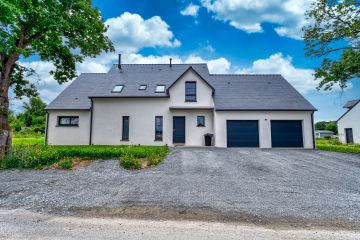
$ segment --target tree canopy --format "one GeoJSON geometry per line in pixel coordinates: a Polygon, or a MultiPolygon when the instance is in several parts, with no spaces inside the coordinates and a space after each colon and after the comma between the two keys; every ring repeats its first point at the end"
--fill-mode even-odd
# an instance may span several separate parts
{"type": "Polygon", "coordinates": [[[317,89],[331,90],[335,83],[342,88],[347,88],[349,79],[360,78],[360,2],[356,0],[317,0],[313,3],[311,8],[306,14],[311,23],[303,28],[306,54],[306,56],[323,59],[321,65],[315,72],[315,78],[321,80],[317,89]]]}

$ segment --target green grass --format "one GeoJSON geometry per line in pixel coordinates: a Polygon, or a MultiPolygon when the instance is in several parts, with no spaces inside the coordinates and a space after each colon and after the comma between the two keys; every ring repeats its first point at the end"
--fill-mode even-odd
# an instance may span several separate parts
{"type": "Polygon", "coordinates": [[[358,144],[343,144],[337,139],[332,139],[328,140],[324,139],[316,139],[316,145],[317,149],[321,150],[330,151],[347,153],[351,153],[360,154],[360,145],[358,144]]]}
{"type": "Polygon", "coordinates": [[[120,159],[120,165],[127,169],[139,169],[140,159],[148,159],[148,166],[157,165],[168,154],[168,147],[162,146],[44,146],[44,138],[13,138],[13,144],[12,153],[0,161],[0,169],[10,169],[14,168],[21,169],[42,169],[52,165],[57,162],[61,168],[68,169],[72,167],[72,158],[80,158],[88,160],[107,159],[120,159]]]}

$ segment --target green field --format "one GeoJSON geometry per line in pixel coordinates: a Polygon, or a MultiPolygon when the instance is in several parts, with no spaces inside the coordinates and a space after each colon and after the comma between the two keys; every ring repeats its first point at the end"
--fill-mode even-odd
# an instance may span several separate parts
{"type": "Polygon", "coordinates": [[[323,139],[316,139],[316,145],[317,149],[321,150],[338,152],[349,153],[353,153],[360,154],[360,145],[358,144],[341,144],[338,139],[329,139],[331,140],[323,139]]]}

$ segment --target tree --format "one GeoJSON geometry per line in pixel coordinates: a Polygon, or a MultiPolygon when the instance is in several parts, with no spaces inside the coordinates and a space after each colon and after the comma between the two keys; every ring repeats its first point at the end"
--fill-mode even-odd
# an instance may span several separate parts
{"type": "Polygon", "coordinates": [[[315,125],[315,130],[325,130],[326,126],[326,122],[324,121],[319,121],[321,122],[317,122],[315,125]]]}
{"type": "Polygon", "coordinates": [[[337,124],[335,121],[331,121],[327,123],[325,129],[326,130],[328,130],[334,132],[336,134],[338,133],[338,129],[337,124]]]}
{"type": "Polygon", "coordinates": [[[307,18],[310,20],[311,24],[303,28],[306,54],[306,56],[323,59],[321,65],[315,72],[315,78],[321,80],[317,89],[331,90],[334,84],[338,84],[342,89],[347,87],[348,80],[360,77],[360,2],[357,0],[318,0],[313,3],[311,8],[306,14],[307,18]]]}
{"type": "Polygon", "coordinates": [[[101,15],[98,9],[92,7],[90,0],[0,0],[0,7],[0,59],[0,154],[3,155],[9,152],[11,145],[11,131],[8,118],[9,100],[8,96],[9,88],[13,88],[17,98],[24,96],[34,96],[37,94],[35,86],[25,79],[29,74],[33,74],[33,70],[20,65],[19,62],[20,57],[29,57],[33,55],[39,56],[41,60],[49,61],[54,64],[55,70],[50,72],[55,80],[60,84],[68,81],[76,76],[75,66],[77,62],[82,62],[85,57],[94,57],[103,51],[107,52],[115,50],[109,38],[105,34],[107,29],[102,20],[101,15]]]}

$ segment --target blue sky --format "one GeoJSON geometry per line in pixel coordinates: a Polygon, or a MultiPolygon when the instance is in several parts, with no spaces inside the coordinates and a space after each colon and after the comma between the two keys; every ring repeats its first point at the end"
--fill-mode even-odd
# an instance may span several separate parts
{"type": "MultiPolygon", "coordinates": [[[[313,69],[320,64],[320,60],[305,58],[304,53],[304,43],[301,39],[301,25],[308,23],[304,16],[304,12],[310,4],[310,0],[265,0],[261,1],[243,0],[127,0],[94,0],[93,5],[99,8],[109,29],[108,34],[114,43],[116,49],[116,53],[103,54],[95,59],[88,59],[77,67],[78,73],[85,72],[106,72],[110,65],[116,61],[118,53],[123,53],[123,63],[167,63],[170,56],[177,62],[208,62],[211,73],[280,73],[319,110],[315,115],[315,120],[335,120],[345,111],[342,107],[346,101],[360,98],[360,85],[358,80],[351,81],[351,87],[343,91],[337,89],[330,92],[319,92],[315,90],[317,84],[312,77],[313,69]]],[[[50,78],[48,72],[53,66],[49,63],[39,61],[35,58],[22,60],[24,64],[33,67],[39,74],[40,79],[39,86],[41,95],[45,101],[50,102],[67,84],[60,86],[50,78]]]]}

